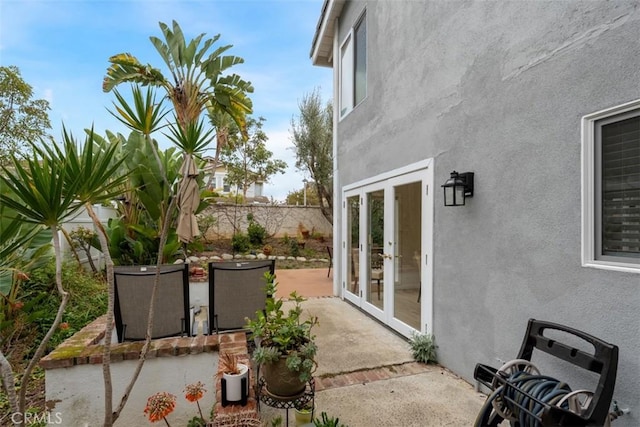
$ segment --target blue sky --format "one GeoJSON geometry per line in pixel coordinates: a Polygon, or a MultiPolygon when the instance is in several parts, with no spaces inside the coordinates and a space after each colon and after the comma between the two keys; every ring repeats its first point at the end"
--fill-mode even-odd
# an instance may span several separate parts
{"type": "Polygon", "coordinates": [[[149,35],[163,38],[158,22],[170,24],[174,19],[179,23],[188,40],[204,32],[208,38],[220,33],[220,39],[215,46],[234,45],[226,54],[244,57],[245,63],[232,67],[233,72],[252,82],[255,90],[252,96],[255,117],[261,116],[266,119],[263,129],[269,138],[267,145],[276,158],[286,161],[289,166],[286,174],[274,177],[264,190],[264,194],[283,201],[288,192],[302,188],[303,175],[294,169],[295,158],[290,139],[291,118],[299,112],[298,104],[304,95],[318,87],[324,102],[331,100],[332,69],[312,66],[309,54],[323,0],[218,0],[196,1],[160,0],[66,0],[0,0],[0,65],[17,65],[24,80],[34,88],[34,97],[49,100],[53,136],[59,140],[63,123],[76,137],[93,124],[95,131],[103,135],[105,130],[127,133],[126,129],[107,112],[114,98],[112,93],[102,93],[101,85],[111,55],[124,52],[131,53],[141,61],[165,70],[163,62],[149,40],[149,35]]]}

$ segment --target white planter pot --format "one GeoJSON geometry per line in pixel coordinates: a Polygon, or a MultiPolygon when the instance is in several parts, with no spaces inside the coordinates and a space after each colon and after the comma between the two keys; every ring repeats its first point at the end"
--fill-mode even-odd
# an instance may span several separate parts
{"type": "Polygon", "coordinates": [[[226,394],[226,400],[232,402],[237,402],[242,400],[242,379],[245,378],[246,380],[246,388],[245,392],[248,397],[249,391],[249,372],[247,366],[243,364],[238,364],[241,373],[236,375],[223,373],[223,379],[225,380],[226,394]]]}

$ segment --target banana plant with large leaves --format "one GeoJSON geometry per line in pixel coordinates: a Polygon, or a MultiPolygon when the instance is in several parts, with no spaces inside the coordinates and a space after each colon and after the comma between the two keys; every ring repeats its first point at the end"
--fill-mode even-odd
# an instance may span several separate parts
{"type": "MultiPolygon", "coordinates": [[[[180,220],[184,218],[182,203],[186,198],[187,189],[194,190],[194,179],[198,174],[193,166],[198,152],[206,146],[201,137],[200,118],[207,106],[230,115],[243,132],[246,127],[246,115],[252,113],[252,104],[248,94],[254,91],[251,84],[235,74],[226,73],[232,66],[245,62],[242,58],[223,54],[232,46],[220,46],[209,52],[221,35],[204,40],[204,33],[187,42],[178,23],[173,21],[171,28],[163,22],[159,24],[165,40],[150,36],[151,41],[163,60],[170,74],[168,79],[158,68],[143,64],[135,57],[127,53],[112,56],[109,60],[111,64],[103,81],[103,90],[107,93],[121,83],[128,82],[144,86],[162,87],[173,106],[175,121],[169,125],[176,128],[172,133],[172,137],[184,154],[183,174],[176,197],[170,197],[165,214],[160,236],[159,253],[163,253],[167,241],[175,207],[179,198],[181,202],[180,220]]],[[[119,416],[142,368],[149,345],[154,313],[154,298],[160,278],[157,272],[152,293],[147,325],[148,333],[138,364],[118,406],[112,414],[105,412],[105,425],[111,425],[119,416]]],[[[133,128],[146,120],[142,116],[143,111],[136,111],[137,119],[132,121],[134,109],[124,110],[129,114],[129,119],[125,119],[133,128]]],[[[157,146],[151,143],[150,133],[137,128],[157,154],[157,146]]],[[[165,169],[164,182],[166,188],[172,188],[165,169]]],[[[156,155],[156,162],[159,168],[163,168],[160,156],[156,155]]],[[[189,239],[181,232],[181,239],[189,239]]],[[[163,260],[158,255],[158,265],[163,260]]]]}
{"type": "Polygon", "coordinates": [[[111,64],[103,81],[103,92],[109,92],[121,83],[127,82],[164,88],[174,108],[178,123],[183,127],[190,123],[196,123],[207,106],[230,115],[242,130],[246,126],[246,115],[252,113],[252,103],[247,94],[254,92],[251,83],[244,80],[237,74],[225,74],[233,66],[244,62],[243,58],[231,55],[223,55],[232,45],[219,46],[210,53],[208,52],[220,38],[220,34],[202,41],[206,34],[202,33],[187,43],[182,30],[177,22],[173,21],[171,28],[163,22],[159,24],[165,40],[153,36],[149,38],[169,70],[170,76],[166,77],[161,70],[149,64],[143,64],[134,56],[128,53],[121,53],[108,58],[111,64]]]}

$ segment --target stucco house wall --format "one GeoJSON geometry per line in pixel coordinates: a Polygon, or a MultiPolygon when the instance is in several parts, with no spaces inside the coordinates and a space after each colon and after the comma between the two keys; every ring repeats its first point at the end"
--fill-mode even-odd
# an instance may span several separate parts
{"type": "MultiPolygon", "coordinates": [[[[517,2],[455,1],[346,1],[338,17],[333,60],[334,71],[339,53],[335,51],[366,8],[367,30],[367,97],[342,119],[336,119],[336,191],[352,183],[425,159],[433,159],[435,170],[434,192],[433,281],[434,330],[440,363],[473,383],[473,369],[477,361],[495,366],[516,357],[529,317],[551,321],[579,329],[621,347],[615,398],[632,413],[614,422],[617,427],[640,425],[640,274],[583,267],[581,263],[581,120],[582,116],[640,98],[640,4],[636,1],[521,1],[517,2]],[[444,207],[441,187],[452,170],[475,172],[475,194],[464,207],[444,207]]],[[[542,362],[546,373],[558,372],[573,383],[589,382],[550,360],[542,362]]],[[[337,208],[333,224],[342,224],[342,212],[337,208]]],[[[335,227],[336,242],[345,239],[335,227]]]]}

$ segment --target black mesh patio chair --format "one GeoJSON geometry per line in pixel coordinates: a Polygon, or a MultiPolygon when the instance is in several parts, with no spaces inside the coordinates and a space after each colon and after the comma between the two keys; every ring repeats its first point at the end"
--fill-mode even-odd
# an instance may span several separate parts
{"type": "Polygon", "coordinates": [[[265,308],[266,300],[264,273],[269,271],[272,275],[275,271],[275,260],[259,260],[255,261],[243,261],[213,262],[209,264],[209,321],[210,333],[216,333],[220,331],[243,330],[247,322],[246,318],[253,318],[256,312],[265,308]]]}
{"type": "MultiPolygon", "coordinates": [[[[114,268],[115,302],[114,311],[118,341],[122,342],[126,340],[143,340],[146,336],[148,314],[156,272],[156,266],[118,266],[114,268]]],[[[151,338],[159,338],[173,336],[188,336],[190,315],[189,304],[189,289],[188,264],[179,264],[175,265],[163,265],[160,270],[160,281],[156,294],[154,323],[151,338]]]]}

